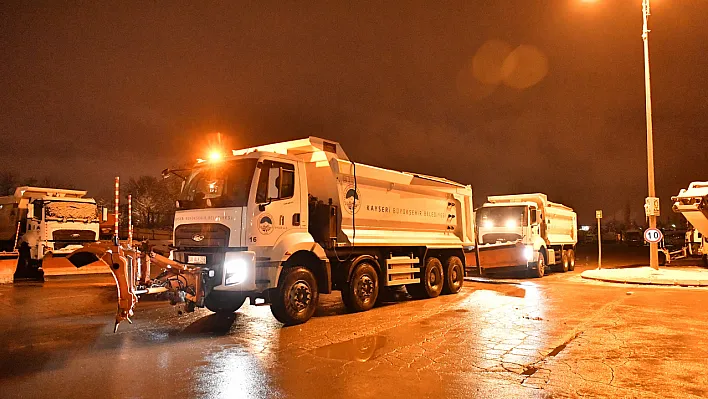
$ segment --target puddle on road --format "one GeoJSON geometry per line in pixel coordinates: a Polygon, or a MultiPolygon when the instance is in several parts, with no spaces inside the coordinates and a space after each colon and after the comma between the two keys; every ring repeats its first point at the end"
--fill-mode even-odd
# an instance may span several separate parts
{"type": "Polygon", "coordinates": [[[526,290],[527,289],[512,285],[490,285],[478,290],[481,291],[492,291],[498,294],[506,296],[521,298],[525,298],[526,294],[526,290]]]}
{"type": "Polygon", "coordinates": [[[324,346],[310,351],[317,356],[333,359],[353,361],[364,362],[374,359],[376,354],[377,350],[382,348],[386,343],[386,337],[376,335],[356,338],[350,340],[324,346]]]}

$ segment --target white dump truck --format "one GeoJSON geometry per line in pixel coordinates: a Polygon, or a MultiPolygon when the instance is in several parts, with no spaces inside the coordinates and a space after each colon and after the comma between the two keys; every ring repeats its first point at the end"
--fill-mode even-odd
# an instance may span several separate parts
{"type": "MultiPolygon", "coordinates": [[[[482,272],[489,273],[506,269],[527,269],[533,276],[542,277],[545,273],[547,266],[562,272],[575,269],[575,249],[577,242],[577,218],[574,210],[566,206],[548,201],[546,194],[529,194],[493,196],[488,197],[488,202],[478,209],[476,215],[479,245],[479,255],[482,272]]],[[[473,258],[468,255],[468,263],[472,264],[473,258]]]]}
{"type": "Polygon", "coordinates": [[[672,197],[673,204],[672,208],[674,212],[681,213],[695,229],[690,238],[689,245],[692,254],[701,255],[705,266],[708,267],[708,257],[706,249],[708,246],[708,181],[702,182],[692,182],[687,189],[681,189],[677,196],[672,197]]]}
{"type": "Polygon", "coordinates": [[[99,217],[94,199],[85,197],[87,191],[31,187],[24,186],[16,189],[14,195],[0,197],[0,242],[3,252],[18,252],[18,272],[23,272],[22,268],[39,269],[42,265],[43,258],[50,256],[55,257],[66,256],[86,243],[94,242],[98,239],[99,217]]]}
{"type": "MultiPolygon", "coordinates": [[[[432,298],[444,293],[457,293],[463,284],[465,261],[464,249],[474,245],[472,191],[470,186],[431,176],[389,170],[351,162],[338,143],[314,137],[233,151],[231,156],[200,162],[187,172],[174,222],[174,244],[170,260],[152,258],[169,266],[157,284],[186,292],[187,309],[204,306],[215,312],[235,312],[249,297],[252,303],[270,303],[273,315],[284,324],[304,323],[313,315],[320,294],[339,290],[345,305],[351,312],[366,311],[374,306],[382,290],[405,285],[409,293],[415,298],[432,298]]],[[[74,264],[78,266],[99,259],[107,250],[90,249],[96,256],[77,253],[74,264]]],[[[133,302],[128,300],[122,312],[131,315],[133,302]]]]}

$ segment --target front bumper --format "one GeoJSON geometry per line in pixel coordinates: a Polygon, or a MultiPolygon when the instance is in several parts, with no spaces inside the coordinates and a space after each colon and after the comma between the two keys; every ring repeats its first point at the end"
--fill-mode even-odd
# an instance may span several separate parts
{"type": "Polygon", "coordinates": [[[281,262],[271,262],[269,258],[257,258],[254,251],[237,251],[215,252],[206,253],[199,251],[179,251],[174,253],[175,260],[180,263],[192,268],[197,267],[201,269],[204,277],[204,286],[206,295],[212,290],[220,291],[248,293],[252,295],[257,295],[270,288],[277,286],[277,279],[281,266],[281,262]],[[206,264],[189,263],[190,259],[195,259],[200,256],[206,256],[206,264]]]}

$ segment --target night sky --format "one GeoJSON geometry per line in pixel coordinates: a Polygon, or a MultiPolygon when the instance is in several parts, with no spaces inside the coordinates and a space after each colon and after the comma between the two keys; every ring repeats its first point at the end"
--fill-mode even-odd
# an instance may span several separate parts
{"type": "MultiPolygon", "coordinates": [[[[378,166],[439,176],[473,185],[478,206],[486,195],[538,191],[575,208],[582,223],[591,222],[596,208],[603,208],[607,217],[623,220],[626,204],[631,203],[634,218],[643,220],[642,204],[647,191],[643,58],[641,35],[641,0],[606,0],[498,1],[480,0],[472,2],[291,2],[276,1],[174,2],[82,2],[69,6],[57,1],[4,1],[0,7],[0,130],[2,136],[1,169],[24,176],[49,177],[91,190],[91,194],[110,196],[113,176],[157,175],[163,168],[195,160],[220,131],[231,147],[238,148],[314,135],[337,140],[353,160],[378,166]]],[[[707,140],[708,106],[708,3],[704,0],[653,0],[650,35],[657,185],[664,215],[670,212],[670,196],[693,180],[708,180],[707,140]]]]}

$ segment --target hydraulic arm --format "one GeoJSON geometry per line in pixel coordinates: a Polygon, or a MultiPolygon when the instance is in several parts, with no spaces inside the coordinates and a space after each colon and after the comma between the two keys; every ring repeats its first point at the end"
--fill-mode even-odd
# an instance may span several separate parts
{"type": "Polygon", "coordinates": [[[118,307],[115,319],[114,333],[121,321],[126,320],[131,323],[130,317],[134,314],[134,309],[138,301],[138,295],[170,292],[187,301],[187,310],[192,311],[196,303],[203,300],[204,294],[200,268],[185,266],[157,254],[153,254],[149,257],[136,248],[127,248],[119,245],[97,243],[87,245],[71,253],[67,258],[73,265],[79,268],[94,262],[101,262],[109,268],[116,282],[118,293],[118,307]],[[152,280],[150,276],[150,266],[152,262],[163,268],[162,272],[152,280]]]}

